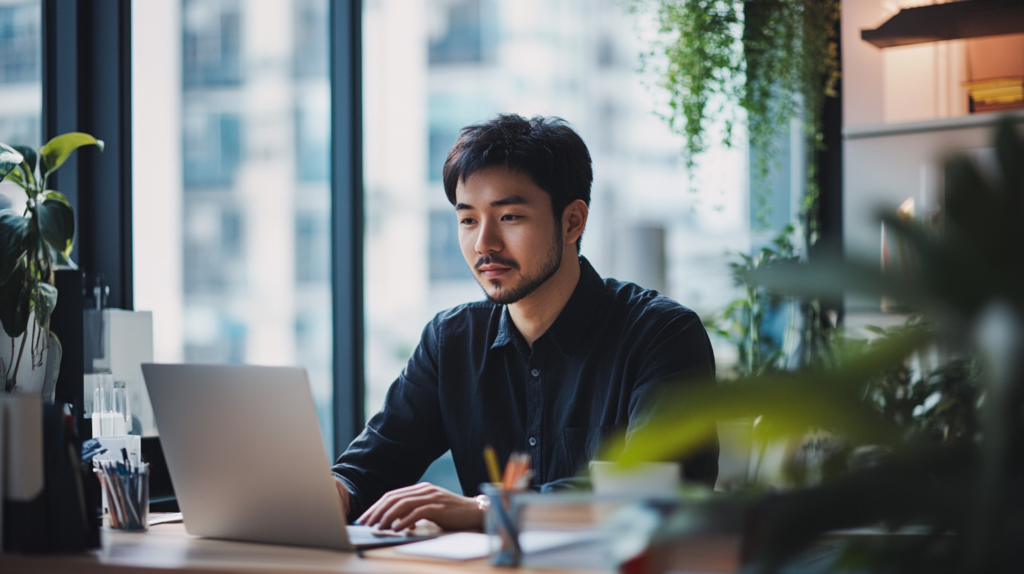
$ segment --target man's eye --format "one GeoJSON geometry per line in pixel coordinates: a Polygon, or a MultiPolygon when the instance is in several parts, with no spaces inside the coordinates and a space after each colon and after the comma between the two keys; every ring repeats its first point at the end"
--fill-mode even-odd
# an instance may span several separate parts
{"type": "Polygon", "coordinates": [[[507,214],[502,216],[502,221],[511,221],[519,219],[521,216],[517,215],[507,214]]]}
{"type": "Polygon", "coordinates": [[[475,220],[471,218],[464,218],[460,220],[460,224],[465,225],[470,225],[476,222],[475,221],[475,220]]]}

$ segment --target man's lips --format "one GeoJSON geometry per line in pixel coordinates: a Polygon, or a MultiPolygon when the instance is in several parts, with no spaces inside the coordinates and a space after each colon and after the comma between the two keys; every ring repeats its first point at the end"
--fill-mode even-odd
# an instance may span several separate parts
{"type": "Polygon", "coordinates": [[[486,265],[478,268],[478,270],[485,278],[494,278],[499,277],[511,270],[511,267],[506,267],[494,265],[486,265]]]}

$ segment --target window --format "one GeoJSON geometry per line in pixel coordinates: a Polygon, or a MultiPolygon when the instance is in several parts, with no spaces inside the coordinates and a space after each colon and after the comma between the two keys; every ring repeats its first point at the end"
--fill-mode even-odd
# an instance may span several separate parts
{"type": "Polygon", "coordinates": [[[430,64],[463,63],[480,63],[483,59],[483,35],[481,15],[481,0],[435,0],[430,3],[430,40],[428,53],[430,64]]]}
{"type": "Polygon", "coordinates": [[[19,144],[37,147],[40,141],[41,77],[41,31],[40,6],[38,0],[0,6],[0,104],[0,141],[10,144],[19,144]]]}
{"type": "Polygon", "coordinates": [[[329,161],[330,125],[329,104],[319,93],[312,93],[297,104],[295,128],[297,171],[298,178],[302,181],[327,183],[329,176],[329,161]]]}
{"type": "Polygon", "coordinates": [[[241,8],[238,0],[185,0],[183,6],[183,35],[184,41],[183,66],[184,86],[191,88],[239,85],[242,77],[241,8]]]}
{"type": "Polygon", "coordinates": [[[232,184],[241,161],[241,121],[237,113],[206,112],[202,108],[200,94],[193,93],[194,97],[186,98],[184,129],[184,179],[187,188],[200,188],[212,186],[228,186],[232,184]]]}
{"type": "MultiPolygon", "coordinates": [[[[42,103],[41,66],[41,5],[37,0],[0,4],[0,142],[12,145],[26,145],[35,148],[40,147],[42,134],[40,122],[42,103]]],[[[24,204],[25,196],[12,182],[0,182],[0,208],[13,206],[17,209],[24,204]]]]}
{"type": "Polygon", "coordinates": [[[154,311],[155,361],[299,365],[307,369],[327,452],[333,453],[333,390],[330,261],[329,104],[327,0],[283,0],[276,2],[251,2],[236,0],[140,0],[133,3],[133,231],[136,262],[134,280],[136,309],[154,311]]]}
{"type": "Polygon", "coordinates": [[[0,84],[12,84],[39,83],[41,79],[41,14],[39,2],[30,1],[0,6],[0,84]]]}
{"type": "Polygon", "coordinates": [[[459,245],[456,221],[450,210],[432,210],[429,216],[430,281],[459,280],[464,281],[473,279],[472,274],[468,268],[459,245]]]}
{"type": "MultiPolygon", "coordinates": [[[[301,213],[296,216],[295,231],[296,238],[295,245],[295,262],[296,282],[303,284],[324,284],[330,281],[330,233],[328,222],[320,213],[301,213]]],[[[326,316],[330,313],[322,313],[326,316]]]]}
{"type": "Polygon", "coordinates": [[[328,44],[328,30],[325,24],[328,18],[328,4],[322,0],[296,0],[295,7],[294,36],[295,40],[294,64],[295,76],[299,78],[323,79],[327,76],[329,61],[327,48],[328,44]]]}
{"type": "Polygon", "coordinates": [[[440,182],[442,178],[443,166],[449,150],[456,140],[462,128],[479,120],[487,112],[480,96],[447,92],[431,93],[428,100],[429,145],[428,172],[430,181],[440,182]]]}

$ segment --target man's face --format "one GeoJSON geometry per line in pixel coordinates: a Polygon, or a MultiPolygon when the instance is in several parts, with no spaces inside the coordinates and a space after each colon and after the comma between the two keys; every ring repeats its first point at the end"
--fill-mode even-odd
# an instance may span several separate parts
{"type": "Polygon", "coordinates": [[[550,197],[526,175],[508,171],[502,166],[494,166],[477,171],[459,183],[456,190],[456,211],[459,223],[459,241],[463,255],[488,298],[495,303],[512,304],[526,297],[556,273],[561,263],[563,250],[561,233],[553,214],[550,197]]]}

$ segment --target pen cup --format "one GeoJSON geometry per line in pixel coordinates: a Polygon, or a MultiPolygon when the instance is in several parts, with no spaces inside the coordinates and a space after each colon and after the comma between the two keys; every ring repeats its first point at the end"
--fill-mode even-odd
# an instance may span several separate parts
{"type": "Polygon", "coordinates": [[[522,551],[519,539],[522,509],[516,497],[522,491],[509,491],[485,482],[481,487],[484,494],[488,496],[490,503],[485,514],[485,530],[490,540],[490,561],[492,565],[507,567],[518,567],[522,559],[522,551]]]}
{"type": "Polygon", "coordinates": [[[133,469],[128,465],[111,461],[95,461],[94,471],[100,479],[106,504],[108,526],[115,530],[141,532],[148,530],[149,494],[149,463],[133,469]]]}

